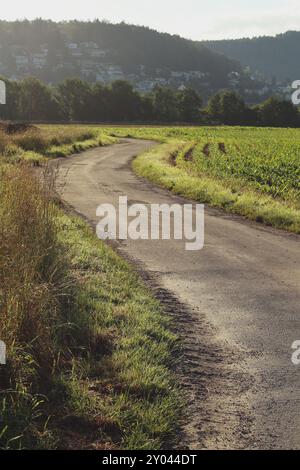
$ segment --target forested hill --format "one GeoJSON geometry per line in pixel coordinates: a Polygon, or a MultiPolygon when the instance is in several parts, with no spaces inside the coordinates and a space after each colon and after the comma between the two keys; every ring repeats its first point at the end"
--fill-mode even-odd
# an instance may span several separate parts
{"type": "Polygon", "coordinates": [[[294,31],[290,31],[283,34],[280,34],[274,37],[259,37],[251,39],[225,40],[217,41],[208,41],[199,43],[199,47],[207,46],[213,50],[239,61],[245,66],[250,66],[251,69],[265,74],[266,78],[270,78],[275,77],[280,80],[290,79],[291,80],[300,80],[300,61],[298,61],[300,45],[300,32],[294,31]]]}
{"type": "Polygon", "coordinates": [[[36,20],[11,22],[0,21],[0,74],[19,77],[27,73],[33,73],[40,78],[51,81],[57,81],[71,75],[101,75],[101,71],[96,66],[103,64],[112,64],[120,66],[125,73],[136,73],[136,67],[146,67],[146,74],[148,67],[153,76],[153,69],[157,70],[162,69],[159,75],[167,74],[168,70],[181,72],[188,71],[197,71],[209,74],[217,80],[221,80],[233,71],[240,71],[239,63],[209,49],[179,37],[155,31],[148,28],[124,24],[112,24],[100,21],[86,22],[73,21],[57,23],[50,21],[36,20]]]}
{"type": "Polygon", "coordinates": [[[219,73],[227,73],[233,70],[239,69],[238,64],[234,61],[229,60],[222,55],[213,52],[204,46],[198,49],[192,42],[179,37],[165,33],[160,33],[149,28],[130,25],[123,23],[115,25],[97,21],[91,23],[73,22],[57,25],[61,33],[76,42],[89,41],[93,41],[104,48],[111,49],[115,61],[123,65],[135,65],[142,64],[151,67],[158,67],[162,68],[166,67],[172,70],[199,70],[204,72],[219,73]]]}

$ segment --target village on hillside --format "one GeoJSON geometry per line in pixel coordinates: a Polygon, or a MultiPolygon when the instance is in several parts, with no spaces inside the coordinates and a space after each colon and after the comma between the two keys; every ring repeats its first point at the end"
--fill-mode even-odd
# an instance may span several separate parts
{"type": "Polygon", "coordinates": [[[289,98],[291,94],[291,84],[287,82],[268,81],[256,74],[251,74],[248,70],[248,78],[245,84],[245,77],[235,70],[227,74],[226,81],[217,85],[212,83],[211,74],[207,72],[198,70],[171,70],[167,68],[161,68],[150,67],[143,64],[138,65],[124,66],[117,63],[114,51],[102,48],[94,42],[82,42],[78,43],[66,41],[64,49],[56,50],[49,48],[48,44],[42,44],[34,52],[21,45],[17,44],[6,47],[0,45],[0,75],[13,80],[20,80],[28,76],[34,76],[48,83],[56,83],[68,77],[77,77],[92,82],[100,82],[107,84],[117,80],[126,80],[132,83],[135,89],[142,93],[148,93],[157,85],[168,86],[174,89],[182,90],[187,87],[192,87],[202,94],[205,99],[219,88],[226,88],[238,92],[250,103],[255,103],[261,101],[274,94],[284,98],[289,98]]]}

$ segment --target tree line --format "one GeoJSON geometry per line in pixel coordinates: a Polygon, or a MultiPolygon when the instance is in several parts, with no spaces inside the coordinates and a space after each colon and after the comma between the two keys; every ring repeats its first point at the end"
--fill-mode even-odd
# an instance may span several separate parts
{"type": "Polygon", "coordinates": [[[25,121],[69,122],[172,123],[209,124],[242,125],[280,127],[300,127],[300,115],[298,109],[290,102],[273,97],[255,107],[248,106],[240,96],[234,92],[225,90],[211,97],[205,107],[201,97],[195,90],[188,88],[177,90],[157,85],[149,94],[139,94],[128,81],[119,80],[107,85],[98,82],[93,84],[74,78],[70,78],[55,86],[47,85],[35,78],[29,77],[21,81],[15,81],[5,80],[7,93],[7,105],[0,106],[0,118],[4,120],[25,121]]]}

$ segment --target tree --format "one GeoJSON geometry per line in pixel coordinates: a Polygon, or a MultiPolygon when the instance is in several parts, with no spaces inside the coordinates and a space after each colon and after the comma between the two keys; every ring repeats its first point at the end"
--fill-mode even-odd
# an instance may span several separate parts
{"type": "Polygon", "coordinates": [[[153,121],[154,119],[154,109],[152,97],[152,96],[148,94],[146,95],[142,95],[141,98],[141,110],[140,119],[143,121],[153,121]]]}
{"type": "Polygon", "coordinates": [[[240,125],[248,123],[249,117],[249,110],[240,96],[235,93],[231,91],[224,91],[215,95],[209,100],[208,107],[208,111],[211,118],[215,120],[220,121],[225,124],[232,125],[240,125]]]}
{"type": "Polygon", "coordinates": [[[208,116],[211,119],[218,121],[222,121],[223,117],[221,106],[221,95],[219,92],[218,94],[211,96],[208,102],[207,110],[208,116]]]}
{"type": "Polygon", "coordinates": [[[181,121],[190,123],[191,122],[197,122],[200,118],[201,114],[202,100],[198,93],[194,90],[190,88],[187,88],[178,92],[177,96],[178,110],[179,116],[181,121]]]}
{"type": "Polygon", "coordinates": [[[154,119],[158,121],[165,122],[174,122],[179,120],[179,116],[176,96],[173,90],[169,88],[160,86],[156,86],[153,90],[151,94],[153,105],[154,119]]]}
{"type": "Polygon", "coordinates": [[[59,106],[50,88],[43,84],[37,79],[33,77],[29,77],[20,82],[17,103],[17,114],[21,119],[33,121],[50,120],[54,120],[58,119],[59,113],[59,106]]]}
{"type": "Polygon", "coordinates": [[[296,127],[300,124],[299,113],[297,109],[291,102],[285,101],[275,97],[271,97],[262,104],[257,108],[259,119],[260,124],[264,126],[277,127],[296,127]]]}
{"type": "Polygon", "coordinates": [[[102,84],[98,82],[92,88],[92,94],[93,96],[92,105],[89,111],[90,113],[90,120],[96,122],[107,121],[109,118],[109,93],[107,88],[102,84]]]}
{"type": "Polygon", "coordinates": [[[6,105],[0,105],[0,118],[4,120],[11,120],[19,118],[19,110],[18,106],[21,87],[20,82],[12,81],[6,79],[1,77],[1,80],[5,81],[6,87],[6,105]]]}
{"type": "Polygon", "coordinates": [[[109,99],[109,115],[112,120],[117,121],[133,121],[139,119],[141,110],[141,99],[139,94],[134,90],[132,85],[128,82],[124,80],[117,80],[110,85],[109,88],[108,101],[109,99]]]}
{"type": "Polygon", "coordinates": [[[93,105],[93,94],[91,85],[88,83],[79,79],[66,79],[62,84],[58,85],[57,89],[59,102],[65,119],[73,121],[90,121],[90,111],[93,105]]]}

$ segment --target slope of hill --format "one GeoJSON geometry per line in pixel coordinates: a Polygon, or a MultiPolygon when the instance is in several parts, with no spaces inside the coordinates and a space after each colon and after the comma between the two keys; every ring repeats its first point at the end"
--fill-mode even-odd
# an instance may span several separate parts
{"type": "Polygon", "coordinates": [[[34,21],[20,21],[12,22],[0,21],[0,74],[18,79],[30,74],[49,82],[57,82],[67,77],[74,76],[90,80],[109,81],[122,78],[144,83],[146,89],[156,83],[180,85],[190,81],[220,85],[226,85],[226,79],[229,73],[241,71],[241,67],[239,63],[209,49],[177,36],[157,32],[148,28],[124,24],[111,24],[99,21],[89,22],[74,21],[57,23],[38,19],[34,21]]]}
{"type": "Polygon", "coordinates": [[[280,80],[288,79],[293,80],[300,79],[300,62],[297,60],[300,46],[300,32],[294,31],[290,31],[273,37],[266,36],[249,39],[207,41],[198,43],[201,48],[205,46],[216,52],[224,54],[229,57],[239,61],[245,66],[249,66],[253,70],[261,72],[267,78],[275,77],[280,80]]]}

